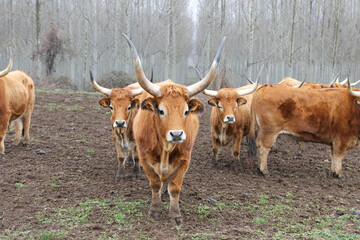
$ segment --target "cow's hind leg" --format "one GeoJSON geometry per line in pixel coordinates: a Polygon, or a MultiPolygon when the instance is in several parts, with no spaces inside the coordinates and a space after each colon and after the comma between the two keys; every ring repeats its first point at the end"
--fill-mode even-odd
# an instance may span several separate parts
{"type": "Polygon", "coordinates": [[[339,177],[339,178],[343,177],[342,170],[342,163],[346,153],[346,146],[341,144],[341,143],[334,142],[332,147],[331,148],[331,160],[332,158],[331,166],[331,170],[334,177],[339,177]]]}
{"type": "Polygon", "coordinates": [[[1,115],[3,116],[0,116],[0,153],[3,154],[4,154],[5,148],[4,141],[5,137],[9,122],[10,118],[10,116],[4,115],[6,116],[1,115]]]}
{"type": "Polygon", "coordinates": [[[271,147],[275,141],[278,134],[272,131],[266,131],[262,130],[262,134],[261,135],[257,140],[256,142],[257,148],[258,168],[262,174],[266,175],[268,174],[267,161],[268,154],[270,150],[271,147]]]}
{"type": "Polygon", "coordinates": [[[30,130],[31,119],[32,109],[28,109],[24,115],[23,120],[22,118],[23,128],[23,138],[24,136],[23,142],[25,145],[29,143],[30,141],[29,128],[30,130]]]}
{"type": "Polygon", "coordinates": [[[168,185],[168,191],[170,196],[170,200],[169,215],[171,222],[175,225],[181,225],[183,221],[179,206],[179,198],[182,184],[183,178],[188,168],[188,161],[182,160],[184,161],[181,161],[177,169],[173,174],[168,185]]]}
{"type": "Polygon", "coordinates": [[[19,118],[15,120],[14,119],[15,133],[14,145],[18,145],[20,143],[23,129],[23,125],[22,120],[23,119],[19,118]]]}

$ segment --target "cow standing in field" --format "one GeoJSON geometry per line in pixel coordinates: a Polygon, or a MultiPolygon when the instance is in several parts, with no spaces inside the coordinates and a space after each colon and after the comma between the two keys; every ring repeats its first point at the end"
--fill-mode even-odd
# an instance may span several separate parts
{"type": "Polygon", "coordinates": [[[162,208],[161,197],[161,190],[164,183],[168,180],[168,191],[170,198],[169,216],[172,222],[177,225],[182,223],[182,218],[179,207],[179,199],[183,178],[189,166],[192,150],[199,127],[199,122],[197,114],[203,111],[204,106],[198,99],[191,99],[191,97],[202,91],[211,84],[216,75],[221,51],[225,42],[225,38],[221,43],[211,67],[207,75],[200,81],[187,87],[183,85],[176,84],[169,80],[159,84],[154,84],[149,81],[145,75],[142,68],[140,59],[134,45],[128,37],[123,34],[127,41],[132,51],[136,77],[141,87],[149,93],[142,96],[141,108],[136,116],[134,120],[134,135],[136,142],[140,160],[143,168],[150,182],[150,186],[152,189],[152,200],[149,212],[150,216],[156,218],[160,217],[162,208]]]}
{"type": "Polygon", "coordinates": [[[280,133],[285,133],[293,136],[301,141],[323,143],[331,146],[331,160],[332,158],[331,170],[335,176],[342,177],[342,162],[347,151],[359,145],[360,129],[360,91],[353,91],[348,80],[348,88],[302,89],[295,89],[287,86],[279,85],[265,85],[258,89],[253,97],[252,112],[254,123],[252,130],[254,134],[257,148],[258,160],[258,167],[263,174],[268,174],[267,163],[267,157],[271,147],[280,133]]]}
{"type": "Polygon", "coordinates": [[[133,121],[138,109],[139,100],[136,96],[140,95],[143,91],[143,90],[138,83],[132,84],[124,88],[119,88],[109,89],[100,86],[94,79],[90,71],[90,79],[94,88],[98,91],[106,96],[100,99],[99,103],[102,107],[109,108],[111,112],[111,117],[112,137],[116,147],[118,163],[116,178],[118,180],[125,177],[125,164],[130,156],[133,160],[134,164],[133,173],[133,177],[137,178],[139,174],[140,163],[137,155],[135,141],[133,135],[133,121]]]}
{"type": "MultiPolygon", "coordinates": [[[[214,167],[216,167],[218,159],[218,155],[221,147],[228,145],[233,140],[232,153],[235,159],[235,172],[238,173],[240,165],[240,152],[242,139],[249,134],[251,122],[251,104],[253,93],[258,88],[258,81],[262,68],[262,66],[257,78],[256,83],[236,89],[232,88],[226,88],[216,91],[204,89],[203,94],[211,97],[208,101],[209,105],[213,106],[211,112],[210,120],[211,126],[213,156],[211,162],[214,167]]],[[[247,158],[248,167],[253,165],[249,158],[247,158]]]]}
{"type": "Polygon", "coordinates": [[[12,67],[12,59],[11,57],[7,68],[0,72],[0,153],[4,154],[5,148],[4,141],[7,129],[11,122],[13,121],[15,126],[15,135],[14,144],[17,145],[20,143],[22,133],[24,137],[23,141],[24,145],[30,142],[29,132],[31,117],[35,99],[34,84],[32,79],[23,71],[10,71],[12,67]]]}

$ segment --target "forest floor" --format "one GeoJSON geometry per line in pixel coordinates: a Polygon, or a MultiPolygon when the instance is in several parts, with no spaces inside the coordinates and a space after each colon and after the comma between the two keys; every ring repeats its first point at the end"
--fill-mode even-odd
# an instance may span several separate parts
{"type": "Polygon", "coordinates": [[[5,154],[0,156],[0,239],[270,239],[360,239],[360,206],[360,149],[348,151],[343,165],[344,179],[333,178],[330,173],[330,147],[319,144],[307,143],[299,148],[296,141],[281,135],[269,155],[269,176],[265,177],[245,165],[246,145],[242,146],[241,159],[242,167],[238,175],[234,173],[230,146],[223,148],[220,154],[218,168],[213,168],[208,163],[211,158],[210,108],[205,97],[198,95],[207,107],[200,117],[200,129],[192,154],[191,164],[184,180],[180,197],[180,207],[185,224],[176,227],[171,224],[167,216],[169,197],[167,193],[163,194],[163,215],[159,221],[148,217],[151,193],[148,181],[142,170],[140,179],[132,179],[132,164],[128,165],[125,180],[115,181],[117,164],[115,148],[111,137],[110,116],[108,111],[99,106],[98,101],[101,95],[92,93],[43,90],[38,90],[30,133],[31,143],[26,146],[13,146],[14,131],[8,132],[5,142],[6,147],[5,154]]]}

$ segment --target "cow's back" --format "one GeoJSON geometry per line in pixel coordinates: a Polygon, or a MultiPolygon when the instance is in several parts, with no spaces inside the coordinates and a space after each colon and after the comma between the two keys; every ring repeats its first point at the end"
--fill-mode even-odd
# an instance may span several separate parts
{"type": "Polygon", "coordinates": [[[35,96],[34,89],[34,85],[32,79],[23,71],[12,71],[5,76],[0,79],[0,87],[3,89],[5,98],[7,99],[7,103],[11,110],[14,115],[20,115],[27,109],[29,105],[32,110],[35,96]]]}

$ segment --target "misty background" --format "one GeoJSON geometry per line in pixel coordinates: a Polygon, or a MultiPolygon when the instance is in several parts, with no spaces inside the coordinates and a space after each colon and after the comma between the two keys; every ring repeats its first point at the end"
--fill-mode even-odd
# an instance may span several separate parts
{"type": "Polygon", "coordinates": [[[360,79],[359,66],[360,60],[360,0],[194,0],[190,1],[172,0],[0,0],[0,70],[4,69],[8,64],[11,48],[14,58],[13,70],[25,70],[34,80],[36,86],[85,90],[90,90],[89,71],[93,71],[95,78],[107,87],[121,87],[136,81],[129,48],[121,33],[125,33],[132,39],[139,53],[146,74],[149,79],[153,70],[155,83],[169,78],[179,84],[190,84],[198,80],[195,73],[189,66],[194,65],[204,74],[208,70],[218,47],[223,37],[228,36],[220,62],[220,71],[212,87],[237,87],[247,84],[244,74],[254,79],[262,64],[265,65],[261,78],[261,83],[277,83],[284,77],[288,76],[301,80],[306,76],[307,82],[329,83],[339,71],[341,80],[350,75],[351,82],[360,79]]]}

